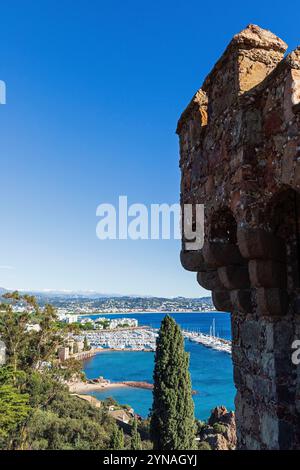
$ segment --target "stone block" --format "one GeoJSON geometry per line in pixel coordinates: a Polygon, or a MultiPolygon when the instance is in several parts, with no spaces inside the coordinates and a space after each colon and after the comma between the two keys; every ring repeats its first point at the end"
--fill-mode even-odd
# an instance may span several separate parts
{"type": "Polygon", "coordinates": [[[285,264],[281,263],[271,260],[254,260],[249,260],[249,274],[252,287],[271,287],[286,288],[286,272],[287,268],[285,264]]]}
{"type": "Polygon", "coordinates": [[[225,288],[230,290],[239,289],[246,289],[250,287],[250,282],[248,273],[248,269],[247,265],[242,266],[234,265],[228,265],[230,266],[225,266],[218,268],[218,274],[221,281],[225,288]]]}
{"type": "Polygon", "coordinates": [[[264,316],[281,316],[287,314],[288,302],[288,297],[287,293],[284,289],[272,288],[257,288],[257,302],[259,315],[264,316]]]}
{"type": "Polygon", "coordinates": [[[261,440],[269,450],[277,450],[279,447],[279,422],[277,418],[265,412],[261,418],[261,440]]]}
{"type": "MultiPolygon", "coordinates": [[[[295,428],[293,424],[293,423],[280,419],[279,422],[279,446],[280,450],[288,450],[293,449],[293,443],[295,442],[295,428]]],[[[297,444],[294,448],[299,450],[299,446],[297,444]]]]}
{"type": "Polygon", "coordinates": [[[258,350],[261,335],[262,331],[262,328],[259,322],[255,320],[248,320],[244,322],[240,329],[241,341],[241,343],[244,348],[249,348],[251,347],[255,349],[253,350],[258,350]]]}
{"type": "Polygon", "coordinates": [[[294,391],[292,387],[288,387],[286,382],[283,384],[279,384],[277,387],[277,399],[281,406],[283,406],[283,405],[287,407],[290,405],[294,406],[293,405],[294,401],[294,391]]]}
{"type": "Polygon", "coordinates": [[[201,286],[208,290],[220,290],[224,289],[224,287],[220,280],[217,270],[211,270],[209,271],[202,271],[198,272],[197,276],[197,280],[200,285],[201,286]]]}
{"type": "Polygon", "coordinates": [[[273,353],[271,352],[263,352],[261,356],[260,369],[262,374],[267,377],[273,380],[275,379],[276,373],[275,358],[273,353]]]}
{"type": "Polygon", "coordinates": [[[251,289],[240,289],[236,290],[232,290],[230,293],[232,303],[238,311],[246,314],[249,313],[253,313],[254,311],[254,306],[251,289]]]}
{"type": "Polygon", "coordinates": [[[243,257],[247,259],[257,259],[272,260],[280,262],[286,262],[286,250],[284,240],[276,236],[271,233],[261,229],[239,229],[237,232],[237,236],[239,249],[243,257]]]}
{"type": "Polygon", "coordinates": [[[289,316],[278,321],[274,325],[274,350],[281,355],[285,354],[289,355],[291,345],[295,338],[295,334],[293,321],[293,317],[289,316]],[[287,344],[289,346],[287,349],[287,344]]]}
{"type": "Polygon", "coordinates": [[[243,350],[241,347],[233,345],[232,352],[232,360],[234,364],[234,365],[238,365],[242,366],[243,372],[244,374],[245,372],[245,355],[243,350]]]}
{"type": "Polygon", "coordinates": [[[185,269],[189,271],[195,272],[206,269],[206,267],[203,256],[202,250],[194,251],[186,251],[182,250],[180,254],[180,259],[181,263],[184,268],[185,269]]]}
{"type": "Polygon", "coordinates": [[[266,352],[273,352],[274,348],[274,323],[272,322],[268,323],[267,323],[265,327],[265,348],[266,352]]]}
{"type": "Polygon", "coordinates": [[[217,310],[221,311],[230,312],[234,309],[233,308],[230,297],[230,292],[225,290],[217,290],[212,292],[212,299],[215,306],[217,310]]]}
{"type": "Polygon", "coordinates": [[[261,443],[256,439],[252,436],[250,435],[246,435],[245,438],[245,448],[248,450],[261,450],[261,443]]]}
{"type": "Polygon", "coordinates": [[[245,435],[254,435],[254,436],[259,434],[259,418],[258,409],[254,405],[254,398],[248,389],[243,389],[239,390],[236,396],[235,403],[237,412],[236,413],[237,427],[242,427],[242,433],[245,435]]]}
{"type": "Polygon", "coordinates": [[[245,385],[245,379],[244,372],[242,368],[236,365],[235,365],[233,369],[233,376],[235,385],[239,387],[243,385],[245,385]]]}
{"type": "Polygon", "coordinates": [[[239,343],[239,339],[240,335],[239,330],[240,332],[240,319],[238,314],[236,313],[238,312],[235,312],[231,314],[231,330],[232,340],[234,344],[238,345],[239,343]]]}
{"type": "Polygon", "coordinates": [[[258,375],[254,376],[253,377],[253,392],[257,399],[266,402],[264,403],[268,403],[275,400],[276,398],[276,389],[274,381],[274,377],[270,378],[262,377],[258,375]]]}
{"type": "Polygon", "coordinates": [[[228,265],[238,265],[243,264],[243,260],[239,251],[238,246],[233,244],[220,242],[213,242],[205,241],[203,248],[203,255],[204,259],[208,266],[212,268],[216,268],[228,265]]]}

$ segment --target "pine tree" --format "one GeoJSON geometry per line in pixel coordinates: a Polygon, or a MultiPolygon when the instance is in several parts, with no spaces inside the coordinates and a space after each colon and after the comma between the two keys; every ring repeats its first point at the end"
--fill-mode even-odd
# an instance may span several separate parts
{"type": "Polygon", "coordinates": [[[184,339],[180,330],[174,319],[167,315],[162,322],[157,341],[157,346],[155,359],[154,376],[153,404],[151,412],[151,421],[150,425],[151,437],[154,445],[154,449],[165,450],[186,450],[195,448],[195,427],[194,406],[192,395],[191,380],[189,370],[189,356],[184,349],[184,339]]]}
{"type": "Polygon", "coordinates": [[[124,448],[124,434],[122,429],[121,429],[115,424],[112,432],[111,439],[110,448],[113,450],[123,450],[124,448]]]}
{"type": "Polygon", "coordinates": [[[131,436],[131,449],[134,450],[142,450],[142,445],[140,433],[138,432],[138,428],[137,419],[134,419],[134,422],[132,427],[131,436]]]}

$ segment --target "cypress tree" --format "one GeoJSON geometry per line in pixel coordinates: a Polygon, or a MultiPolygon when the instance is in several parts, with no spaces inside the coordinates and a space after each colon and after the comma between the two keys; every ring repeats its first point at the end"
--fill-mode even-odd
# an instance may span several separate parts
{"type": "Polygon", "coordinates": [[[120,450],[124,449],[124,434],[122,429],[121,429],[115,424],[112,432],[110,446],[112,450],[120,450]]]}
{"type": "Polygon", "coordinates": [[[134,422],[132,427],[131,436],[131,449],[134,450],[142,450],[142,445],[140,433],[138,431],[138,427],[137,420],[135,417],[134,422]]]}
{"type": "Polygon", "coordinates": [[[150,432],[154,447],[154,449],[165,450],[186,450],[195,448],[195,427],[194,406],[192,395],[191,380],[189,370],[189,354],[184,351],[184,339],[179,327],[176,323],[174,319],[167,315],[162,322],[157,341],[157,345],[155,358],[154,377],[153,404],[151,412],[150,432]]]}
{"type": "Polygon", "coordinates": [[[91,349],[86,336],[84,338],[84,343],[83,350],[85,351],[89,351],[91,349]]]}

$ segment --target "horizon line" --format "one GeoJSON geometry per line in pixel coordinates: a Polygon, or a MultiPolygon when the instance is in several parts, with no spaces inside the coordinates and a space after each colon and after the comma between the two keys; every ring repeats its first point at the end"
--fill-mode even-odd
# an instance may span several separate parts
{"type": "Polygon", "coordinates": [[[112,297],[132,297],[155,298],[161,298],[174,299],[178,298],[191,299],[195,299],[207,297],[212,297],[208,290],[207,295],[203,295],[194,297],[187,297],[183,295],[170,296],[166,295],[142,294],[135,294],[113,293],[107,293],[91,290],[79,290],[57,289],[39,289],[17,288],[13,288],[0,286],[0,289],[3,289],[9,292],[13,292],[15,291],[28,293],[47,294],[55,293],[68,295],[75,294],[92,294],[101,296],[112,297]]]}

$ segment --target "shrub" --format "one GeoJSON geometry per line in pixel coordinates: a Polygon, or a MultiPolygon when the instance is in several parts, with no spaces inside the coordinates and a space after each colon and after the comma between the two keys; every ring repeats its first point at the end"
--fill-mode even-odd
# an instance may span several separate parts
{"type": "Polygon", "coordinates": [[[204,441],[202,442],[200,442],[198,446],[198,450],[212,450],[212,449],[209,443],[204,441]]]}
{"type": "Polygon", "coordinates": [[[226,427],[226,426],[219,423],[215,423],[213,426],[214,432],[218,434],[223,434],[225,433],[227,428],[226,427]]]}

